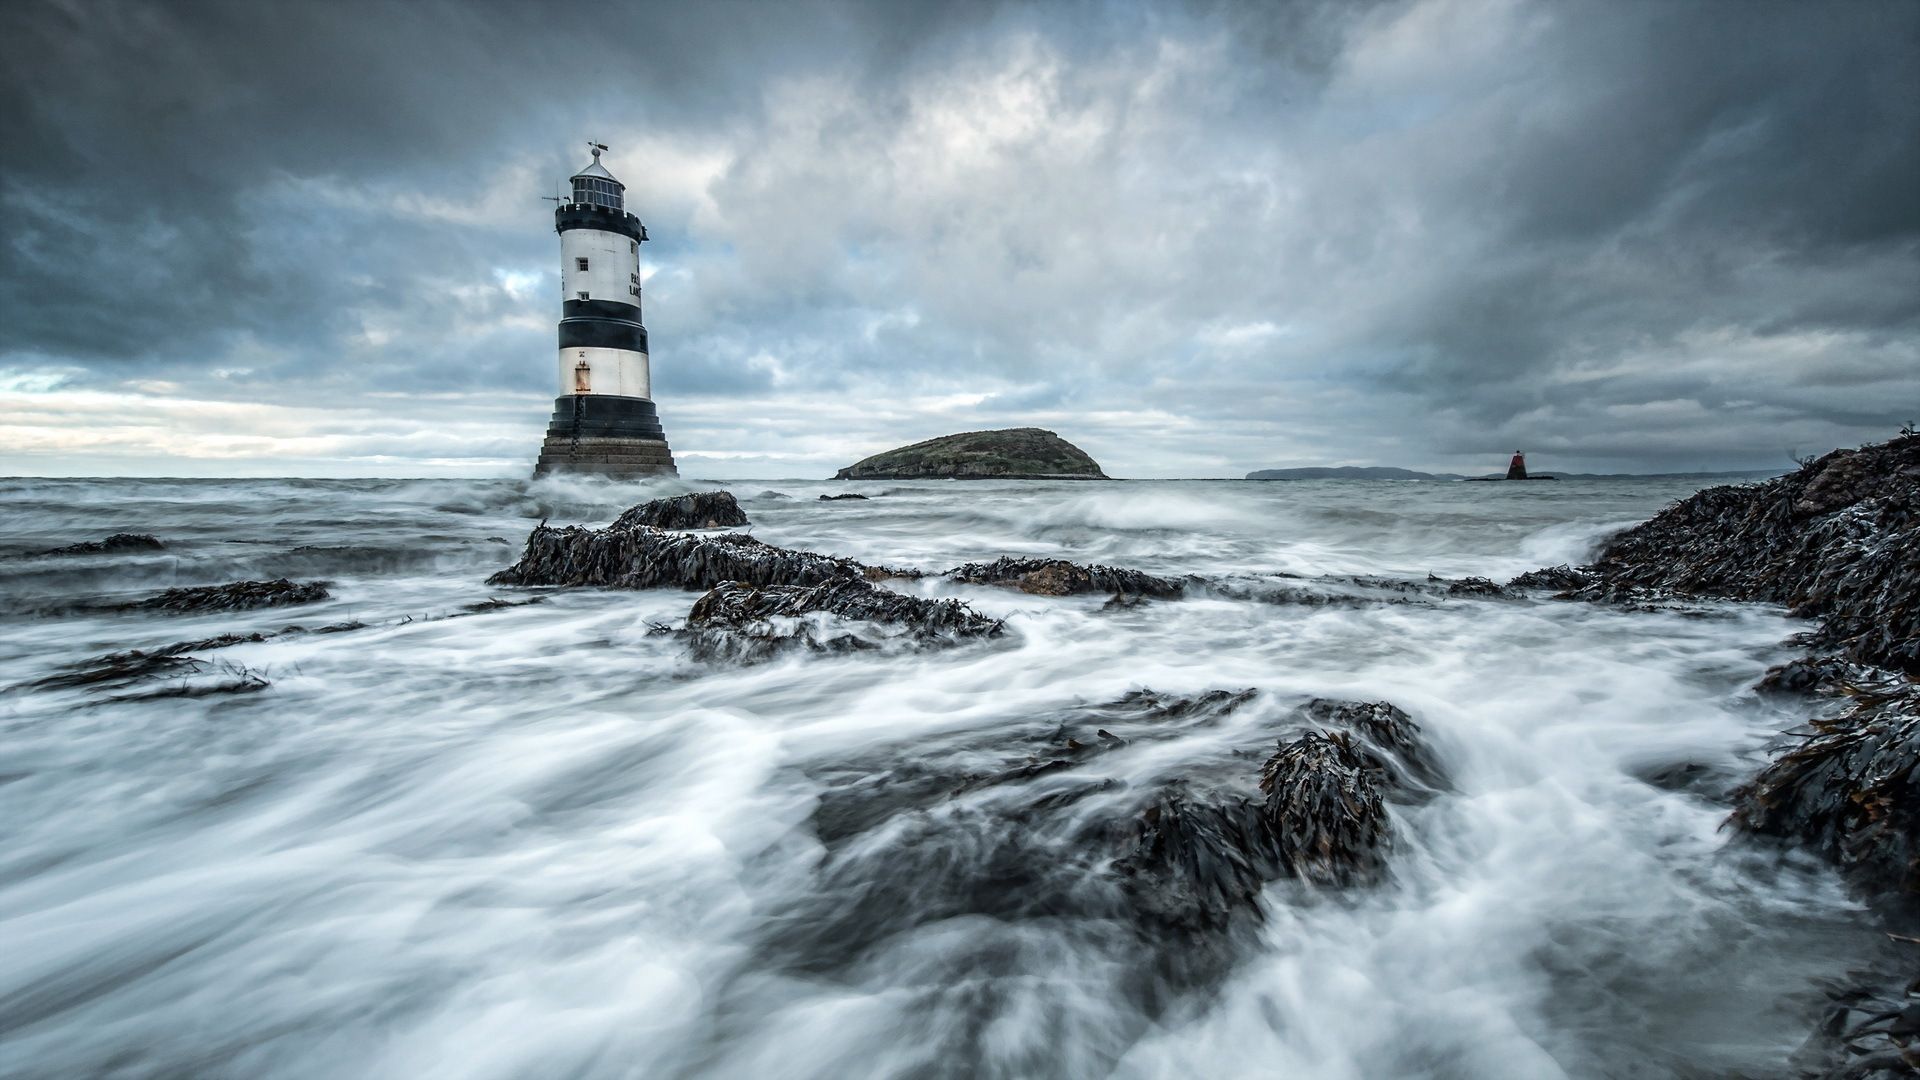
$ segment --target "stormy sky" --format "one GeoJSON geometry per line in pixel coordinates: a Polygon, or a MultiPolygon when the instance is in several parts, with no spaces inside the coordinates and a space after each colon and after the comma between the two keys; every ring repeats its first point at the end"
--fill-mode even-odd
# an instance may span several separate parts
{"type": "Polygon", "coordinates": [[[1539,469],[1618,472],[1787,467],[1791,456],[1889,436],[1920,413],[1920,4],[1510,0],[1225,4],[844,4],[129,3],[11,0],[0,22],[0,474],[522,475],[530,467],[552,398],[559,256],[548,196],[600,140],[653,239],[642,250],[656,402],[685,475],[817,477],[868,453],[950,431],[1034,424],[1060,431],[1120,476],[1236,476],[1256,467],[1383,463],[1482,473],[1520,446],[1539,469]]]}

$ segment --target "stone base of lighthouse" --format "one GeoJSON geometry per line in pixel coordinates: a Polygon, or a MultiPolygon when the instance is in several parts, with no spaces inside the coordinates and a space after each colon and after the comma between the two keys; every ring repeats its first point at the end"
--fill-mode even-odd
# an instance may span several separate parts
{"type": "Polygon", "coordinates": [[[558,396],[534,473],[535,478],[556,473],[592,474],[620,478],[678,474],[653,402],[649,399],[591,394],[558,396]]]}

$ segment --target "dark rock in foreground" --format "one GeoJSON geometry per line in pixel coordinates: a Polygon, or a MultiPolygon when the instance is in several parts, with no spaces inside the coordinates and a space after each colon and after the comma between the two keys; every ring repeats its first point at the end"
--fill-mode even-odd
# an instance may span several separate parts
{"type": "Polygon", "coordinates": [[[623,527],[617,524],[597,530],[576,526],[558,529],[542,525],[532,530],[519,563],[488,578],[488,584],[520,586],[593,586],[629,589],[671,588],[707,590],[728,581],[762,587],[781,585],[813,585],[864,576],[868,569],[855,561],[771,546],[744,534],[695,535],[669,532],[646,526],[623,527]]]}
{"type": "MultiPolygon", "coordinates": [[[[1142,690],[1110,703],[877,746],[808,771],[823,789],[812,821],[825,850],[813,893],[767,922],[768,947],[781,965],[823,975],[859,969],[900,936],[945,920],[981,915],[1016,935],[1022,921],[1067,919],[1112,961],[1119,992],[1139,995],[1150,1013],[1170,1000],[1165,992],[1211,984],[1252,948],[1270,884],[1291,879],[1304,889],[1356,887],[1383,879],[1391,828],[1385,803],[1403,774],[1408,742],[1422,761],[1417,724],[1387,703],[1314,702],[1250,739],[1209,749],[1194,759],[1157,767],[1159,750],[1116,761],[1131,748],[1187,739],[1200,729],[1215,728],[1258,697],[1251,689],[1179,697],[1142,690]],[[1323,731],[1313,722],[1337,716],[1357,721],[1352,731],[1323,731]],[[1368,731],[1382,732],[1394,745],[1377,745],[1368,731]]],[[[978,957],[962,947],[943,960],[957,980],[972,963],[992,964],[993,941],[982,937],[978,957]]]]}
{"type": "Polygon", "coordinates": [[[1083,565],[1052,559],[1004,557],[990,563],[971,563],[949,570],[945,576],[958,582],[1008,586],[1036,595],[1059,596],[1089,593],[1127,594],[1174,598],[1182,593],[1182,583],[1136,571],[1100,565],[1083,565]]]}
{"type": "Polygon", "coordinates": [[[749,521],[733,495],[725,491],[691,493],[677,497],[658,499],[630,508],[615,521],[614,526],[623,529],[645,526],[675,530],[727,528],[748,525],[749,521]]]}
{"type": "Polygon", "coordinates": [[[913,597],[881,589],[859,578],[843,578],[812,586],[779,585],[759,587],[729,580],[699,597],[688,614],[687,629],[697,658],[759,659],[783,647],[798,646],[820,651],[840,651],[872,647],[876,644],[852,633],[831,634],[810,616],[829,616],[902,628],[911,639],[921,643],[998,636],[1004,627],[1001,621],[982,616],[960,601],[913,597]]]}
{"type": "Polygon", "coordinates": [[[329,599],[331,594],[321,582],[298,583],[283,578],[270,581],[244,581],[215,586],[187,587],[170,589],[132,605],[134,609],[184,613],[249,610],[311,603],[329,599]]]}
{"type": "Polygon", "coordinates": [[[953,434],[920,442],[869,457],[837,472],[835,479],[1003,478],[1008,479],[1106,479],[1105,474],[1089,455],[1053,432],[1034,427],[953,434]]]}
{"type": "Polygon", "coordinates": [[[150,534],[119,533],[100,541],[85,542],[49,550],[40,554],[51,556],[115,553],[164,550],[166,545],[150,534]]]}

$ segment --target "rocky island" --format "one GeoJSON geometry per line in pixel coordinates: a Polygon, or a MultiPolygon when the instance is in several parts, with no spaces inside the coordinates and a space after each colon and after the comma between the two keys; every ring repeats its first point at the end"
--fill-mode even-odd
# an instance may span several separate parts
{"type": "Polygon", "coordinates": [[[1090,456],[1054,432],[1037,428],[1014,428],[947,435],[873,455],[837,472],[834,479],[1107,479],[1106,475],[1090,456]]]}

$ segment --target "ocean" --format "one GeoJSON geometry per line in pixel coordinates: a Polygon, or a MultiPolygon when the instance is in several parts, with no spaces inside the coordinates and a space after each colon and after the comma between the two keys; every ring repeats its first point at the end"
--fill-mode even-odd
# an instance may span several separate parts
{"type": "Polygon", "coordinates": [[[1641,611],[1527,597],[1451,595],[1439,579],[1494,578],[1587,558],[1602,538],[1714,480],[1612,478],[1527,484],[1313,481],[619,483],[560,480],[0,480],[0,1075],[8,1077],[1595,1077],[1776,1075],[1818,1018],[1822,981],[1884,960],[1886,940],[1826,866],[1727,831],[1725,794],[1808,709],[1750,689],[1804,625],[1765,605],[1694,603],[1641,611]],[[1110,607],[1105,596],[1047,597],[927,578],[886,587],[963,600],[1007,622],[1004,636],[931,649],[904,642],[843,653],[791,652],[760,663],[698,661],[677,634],[695,593],[490,588],[537,522],[603,524],[648,497],[719,487],[733,491],[767,543],[929,571],[1005,555],[1061,557],[1198,580],[1186,598],[1110,607]],[[1147,941],[1111,907],[1111,858],[1088,837],[1124,832],[1142,793],[1193,775],[1255,793],[1261,762],[1313,698],[1392,701],[1416,720],[1446,780],[1431,798],[1394,802],[1387,879],[1347,890],[1274,882],[1225,942],[1147,941]],[[293,607],[192,616],[120,609],[163,588],[284,577],[328,582],[331,600],[293,607]],[[60,679],[91,658],[230,634],[257,635],[118,684],[60,679]],[[976,779],[1098,727],[1120,748],[990,785],[976,779]],[[153,533],[165,550],[54,557],[33,553],[118,532],[153,533]]]}

